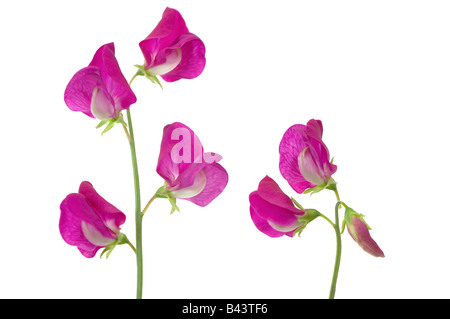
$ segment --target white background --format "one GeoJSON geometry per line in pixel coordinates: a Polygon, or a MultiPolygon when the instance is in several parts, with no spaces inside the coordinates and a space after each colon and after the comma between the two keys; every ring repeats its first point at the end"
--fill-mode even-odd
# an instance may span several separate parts
{"type": "Polygon", "coordinates": [[[135,258],[128,246],[118,246],[109,259],[85,259],[75,247],[65,244],[58,231],[59,205],[66,195],[77,190],[81,181],[89,180],[100,194],[128,215],[122,230],[134,242],[134,194],[129,146],[120,126],[102,136],[95,120],[67,108],[63,99],[64,89],[75,72],[88,65],[98,47],[115,41],[117,59],[127,80],[144,61],[138,45],[156,26],[166,5],[180,10],[190,30],[206,43],[207,66],[199,78],[163,84],[163,90],[140,77],[131,85],[139,101],[132,107],[141,182],[143,206],[163,181],[155,172],[163,126],[179,120],[195,130],[206,150],[220,153],[230,178],[226,191],[205,209],[186,201],[178,201],[181,212],[171,215],[168,201],[156,200],[144,218],[144,298],[328,298],[335,254],[335,233],[322,218],[309,225],[300,238],[269,238],[255,228],[249,216],[248,196],[266,174],[272,177],[288,195],[334,219],[334,194],[328,190],[312,196],[296,194],[278,172],[278,146],[285,129],[294,124],[306,123],[311,118],[323,120],[325,141],[339,168],[334,176],[343,201],[364,215],[387,258],[375,258],[362,251],[345,231],[343,238],[343,251],[336,298],[448,298],[450,259],[449,145],[448,112],[450,97],[450,2],[443,1],[106,1],[3,1],[0,5],[1,156],[0,161],[1,236],[0,253],[0,298],[135,298],[135,258]]]}

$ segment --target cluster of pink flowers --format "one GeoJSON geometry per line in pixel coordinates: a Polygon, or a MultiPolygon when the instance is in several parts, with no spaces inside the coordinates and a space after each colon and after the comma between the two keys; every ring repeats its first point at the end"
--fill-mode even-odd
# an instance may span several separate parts
{"type": "MultiPolygon", "coordinates": [[[[280,156],[279,167],[281,174],[295,191],[300,194],[309,192],[313,190],[317,192],[325,188],[333,189],[335,182],[331,176],[337,171],[337,166],[331,162],[328,148],[322,140],[323,128],[321,121],[312,119],[305,125],[299,124],[291,126],[284,134],[279,146],[279,152],[280,156]]],[[[279,237],[285,235],[292,237],[304,229],[306,225],[318,216],[315,210],[302,209],[296,206],[291,198],[284,193],[272,178],[266,176],[259,184],[258,189],[249,195],[251,217],[258,230],[271,237],[279,237]]],[[[375,241],[371,238],[368,227],[362,215],[347,207],[344,220],[350,235],[365,251],[376,257],[384,257],[384,254],[375,241]]]]}
{"type": "MultiPolygon", "coordinates": [[[[116,124],[123,125],[131,147],[135,182],[136,208],[136,226],[141,225],[143,215],[154,198],[167,198],[172,206],[172,212],[179,209],[175,200],[185,200],[202,207],[207,206],[223,192],[228,182],[228,173],[219,162],[222,158],[220,154],[204,151],[202,143],[193,130],[183,123],[175,122],[164,127],[156,171],[165,184],[158,189],[142,212],[140,208],[139,181],[130,114],[130,107],[138,101],[130,86],[135,77],[142,76],[160,85],[159,77],[167,82],[197,78],[205,68],[205,46],[199,37],[189,31],[183,18],[176,9],[166,8],[160,21],[155,28],[139,45],[145,61],[142,65],[136,65],[137,73],[129,82],[125,79],[115,55],[115,43],[105,44],[98,49],[89,65],[76,72],[66,87],[64,100],[68,108],[101,121],[97,127],[107,124],[104,134],[116,124]],[[122,111],[127,111],[130,131],[123,119],[122,111]]],[[[340,200],[333,175],[337,169],[323,140],[323,126],[320,120],[311,119],[306,125],[300,124],[293,125],[286,130],[279,145],[279,169],[281,174],[297,194],[316,193],[326,189],[334,191],[338,200],[336,204],[336,224],[314,209],[305,209],[294,199],[285,194],[272,178],[265,176],[260,182],[257,189],[249,194],[250,217],[258,230],[270,237],[276,237],[300,235],[307,225],[318,217],[323,217],[334,226],[340,244],[340,232],[338,220],[338,209],[345,206],[344,223],[352,239],[366,252],[376,257],[384,257],[384,253],[370,235],[368,226],[363,217],[340,200]]],[[[129,244],[136,253],[138,262],[138,284],[142,293],[139,272],[141,265],[142,240],[137,240],[136,249],[121,231],[121,226],[125,223],[126,215],[98,194],[90,182],[83,180],[77,193],[71,193],[61,202],[59,226],[61,236],[67,244],[77,247],[84,257],[93,258],[101,248],[109,255],[116,245],[129,244]]],[[[335,266],[334,285],[337,277],[337,271],[335,266]]],[[[340,248],[336,260],[340,261],[340,248]]]]}
{"type": "MultiPolygon", "coordinates": [[[[202,207],[207,205],[223,191],[228,181],[228,173],[219,163],[221,156],[214,153],[203,153],[203,147],[194,132],[186,125],[177,122],[164,127],[160,153],[156,171],[165,180],[164,197],[171,199],[184,199],[202,207]],[[179,137],[174,137],[173,132],[177,129],[183,129],[185,133],[180,141],[179,137]],[[193,156],[176,156],[176,151],[193,156]]],[[[89,65],[76,72],[68,84],[64,94],[64,100],[69,109],[81,112],[92,118],[111,123],[121,120],[121,112],[130,108],[137,100],[129,84],[122,73],[115,55],[114,42],[100,46],[89,65]]],[[[145,59],[144,65],[139,67],[138,75],[144,75],[154,80],[158,75],[168,83],[182,79],[193,79],[201,74],[205,66],[205,46],[199,38],[189,31],[181,14],[175,9],[167,8],[164,12],[161,20],[156,27],[139,45],[145,59]]],[[[63,238],[69,245],[77,246],[84,257],[93,257],[99,249],[115,245],[121,236],[120,227],[125,221],[125,214],[97,194],[92,185],[86,181],[81,183],[79,192],[70,194],[61,202],[60,231],[63,238]]]]}

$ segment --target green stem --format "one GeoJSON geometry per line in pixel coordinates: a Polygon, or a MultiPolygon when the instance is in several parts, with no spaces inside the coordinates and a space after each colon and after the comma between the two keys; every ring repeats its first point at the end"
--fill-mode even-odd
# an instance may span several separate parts
{"type": "Polygon", "coordinates": [[[143,216],[153,201],[157,198],[157,194],[155,194],[149,201],[144,208],[141,214],[143,216]]]}
{"type": "Polygon", "coordinates": [[[319,212],[319,216],[323,218],[334,228],[335,226],[335,224],[328,218],[324,215],[320,213],[319,212]]]}
{"type": "Polygon", "coordinates": [[[136,247],[137,269],[137,290],[136,299],[142,299],[143,277],[143,261],[142,238],[142,220],[141,209],[140,190],[138,170],[137,163],[136,153],[135,142],[132,123],[130,110],[127,108],[127,116],[129,131],[129,136],[126,137],[130,139],[129,140],[132,160],[134,183],[135,197],[135,208],[136,230],[136,247]]]}
{"type": "Polygon", "coordinates": [[[341,255],[341,246],[342,248],[341,240],[341,236],[339,224],[339,218],[338,213],[341,203],[339,200],[339,196],[336,190],[335,192],[339,202],[336,203],[335,210],[335,222],[334,227],[336,235],[336,254],[335,263],[332,281],[329,295],[329,299],[334,299],[336,288],[337,279],[340,265],[341,255]]]}

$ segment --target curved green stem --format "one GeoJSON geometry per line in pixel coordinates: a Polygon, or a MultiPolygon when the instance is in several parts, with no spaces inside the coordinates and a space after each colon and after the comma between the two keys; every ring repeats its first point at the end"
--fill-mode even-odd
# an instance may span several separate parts
{"type": "Polygon", "coordinates": [[[127,241],[127,243],[131,248],[134,252],[135,253],[136,253],[136,249],[130,241],[127,241]]]}
{"type": "Polygon", "coordinates": [[[341,204],[337,191],[335,191],[338,201],[336,204],[335,209],[335,222],[334,227],[336,235],[336,254],[335,263],[332,281],[329,295],[329,299],[334,299],[336,288],[337,279],[340,265],[341,255],[341,250],[342,246],[341,241],[341,236],[339,224],[339,218],[338,214],[339,208],[341,204]]]}
{"type": "Polygon", "coordinates": [[[334,229],[335,225],[329,218],[324,215],[320,213],[319,212],[319,216],[323,218],[324,218],[334,229]]]}
{"type": "Polygon", "coordinates": [[[157,194],[153,195],[152,197],[146,205],[143,210],[141,214],[143,216],[153,201],[157,198],[157,194]]]}
{"type": "Polygon", "coordinates": [[[135,198],[135,208],[136,230],[136,247],[137,269],[137,290],[136,299],[142,299],[143,277],[143,261],[142,238],[142,220],[141,209],[140,190],[138,170],[136,152],[134,136],[132,123],[130,110],[127,108],[127,116],[129,131],[129,135],[127,135],[130,145],[131,155],[132,161],[134,182],[135,198]]]}

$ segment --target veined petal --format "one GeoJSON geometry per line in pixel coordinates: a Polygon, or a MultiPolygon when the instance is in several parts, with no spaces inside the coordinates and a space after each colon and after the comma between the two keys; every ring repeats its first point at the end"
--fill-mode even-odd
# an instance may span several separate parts
{"type": "Polygon", "coordinates": [[[64,94],[64,98],[65,102],[69,109],[73,111],[79,111],[93,118],[95,118],[91,111],[91,105],[94,88],[100,86],[104,85],[100,73],[100,69],[94,66],[90,66],[82,69],[77,72],[72,78],[67,86],[64,94]]]}
{"type": "Polygon", "coordinates": [[[79,191],[80,194],[84,195],[86,199],[91,206],[95,211],[100,218],[106,225],[112,231],[117,234],[120,230],[120,226],[126,221],[126,217],[124,213],[111,204],[98,194],[90,182],[85,181],[80,184],[79,191]]]}
{"type": "Polygon", "coordinates": [[[265,176],[261,181],[258,186],[258,194],[261,198],[270,203],[276,206],[278,206],[291,212],[296,215],[300,216],[304,215],[304,212],[298,209],[293,203],[291,199],[285,194],[274,180],[268,176],[265,176]]]}
{"type": "Polygon", "coordinates": [[[176,67],[160,76],[167,82],[173,82],[182,79],[192,79],[198,76],[203,72],[206,63],[204,43],[194,34],[188,33],[180,36],[178,42],[173,47],[181,51],[179,64],[177,63],[176,67]]]}
{"type": "Polygon", "coordinates": [[[68,244],[76,246],[84,251],[94,251],[98,247],[86,237],[83,231],[83,223],[90,225],[90,229],[95,228],[97,236],[114,240],[116,235],[105,225],[101,219],[89,204],[84,195],[76,193],[68,195],[63,201],[60,206],[61,212],[59,227],[63,238],[68,244]]]}
{"type": "Polygon", "coordinates": [[[288,182],[291,187],[298,193],[303,193],[308,188],[316,186],[306,179],[300,172],[298,160],[300,154],[308,145],[308,141],[306,133],[306,127],[300,124],[291,126],[284,134],[279,146],[280,160],[279,166],[281,174],[288,182]]]}
{"type": "Polygon", "coordinates": [[[218,196],[222,193],[226,186],[228,182],[228,175],[226,171],[220,164],[216,163],[208,164],[202,169],[202,174],[204,174],[206,178],[206,182],[205,186],[200,193],[195,196],[185,199],[193,203],[202,207],[206,206],[214,200],[218,196]]]}
{"type": "MultiPolygon", "coordinates": [[[[201,142],[191,129],[182,123],[176,122],[164,127],[163,134],[157,168],[157,173],[167,181],[170,188],[180,184],[179,177],[194,164],[203,164],[202,158],[203,154],[203,148],[201,142]]],[[[197,167],[195,172],[192,167],[190,174],[200,171],[202,167],[197,167]]],[[[191,185],[193,181],[193,177],[190,184],[181,185],[181,187],[186,187],[191,185]]]]}
{"type": "Polygon", "coordinates": [[[108,43],[99,48],[95,54],[93,59],[90,64],[90,66],[97,66],[101,71],[101,75],[102,79],[105,84],[106,90],[111,98],[113,106],[115,107],[115,113],[118,113],[124,109],[128,109],[130,105],[135,103],[137,99],[130,87],[121,70],[115,55],[115,50],[114,43],[108,43]]]}
{"type": "Polygon", "coordinates": [[[172,45],[177,38],[181,35],[189,32],[184,20],[181,15],[176,9],[166,8],[159,23],[155,28],[139,45],[146,61],[146,68],[154,66],[154,60],[160,50],[167,48],[172,45]]]}
{"type": "Polygon", "coordinates": [[[306,126],[306,132],[308,136],[319,140],[322,140],[323,132],[323,126],[321,121],[320,120],[316,120],[313,119],[309,120],[306,126]]]}

